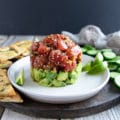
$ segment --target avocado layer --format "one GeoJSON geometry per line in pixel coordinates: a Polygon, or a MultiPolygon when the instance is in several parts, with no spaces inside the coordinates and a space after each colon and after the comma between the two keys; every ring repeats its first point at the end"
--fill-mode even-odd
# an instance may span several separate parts
{"type": "Polygon", "coordinates": [[[52,71],[45,70],[39,69],[31,68],[31,77],[32,77],[34,81],[36,81],[39,85],[49,87],[62,87],[70,84],[74,84],[77,79],[78,79],[79,75],[81,72],[82,68],[82,64],[80,63],[79,63],[74,71],[68,72],[58,71],[60,72],[52,71]]]}

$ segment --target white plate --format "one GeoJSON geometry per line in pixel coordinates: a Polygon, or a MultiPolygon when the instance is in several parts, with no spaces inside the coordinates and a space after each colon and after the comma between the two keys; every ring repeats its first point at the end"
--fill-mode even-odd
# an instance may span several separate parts
{"type": "MultiPolygon", "coordinates": [[[[75,84],[66,86],[65,87],[55,88],[44,87],[39,85],[35,82],[32,79],[30,75],[30,56],[23,58],[14,63],[9,69],[8,72],[8,76],[13,86],[25,95],[34,100],[50,103],[70,103],[84,100],[89,98],[93,96],[99,92],[107,83],[109,79],[110,74],[108,68],[105,72],[98,75],[89,75],[84,72],[82,72],[75,84]],[[15,82],[15,80],[19,72],[24,69],[25,75],[24,73],[25,81],[25,82],[23,86],[18,86],[15,82]]],[[[89,61],[93,60],[93,58],[89,56],[85,55],[83,55],[82,60],[83,65],[89,61]]]]}

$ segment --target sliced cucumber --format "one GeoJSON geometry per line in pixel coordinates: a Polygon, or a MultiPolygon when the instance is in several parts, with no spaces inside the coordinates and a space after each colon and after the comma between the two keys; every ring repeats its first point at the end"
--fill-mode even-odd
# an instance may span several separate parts
{"type": "Polygon", "coordinates": [[[120,66],[116,71],[120,73],[120,66]]]}
{"type": "Polygon", "coordinates": [[[85,45],[84,48],[88,50],[94,50],[95,48],[90,45],[85,45]]]}
{"type": "Polygon", "coordinates": [[[86,53],[91,56],[97,56],[95,55],[99,52],[96,50],[88,50],[86,53]]]}
{"type": "Polygon", "coordinates": [[[110,63],[116,63],[117,60],[119,64],[120,56],[117,56],[113,59],[107,61],[110,63]]]}
{"type": "Polygon", "coordinates": [[[118,76],[120,76],[120,73],[116,72],[110,72],[110,79],[112,80],[116,80],[114,79],[118,76]]]}
{"type": "Polygon", "coordinates": [[[112,52],[112,49],[102,49],[101,52],[112,52]]]}
{"type": "Polygon", "coordinates": [[[120,75],[116,77],[114,81],[115,85],[119,88],[120,88],[120,75]]]}
{"type": "Polygon", "coordinates": [[[109,67],[110,71],[114,71],[117,70],[118,66],[115,64],[110,64],[109,62],[108,69],[109,67]]]}
{"type": "Polygon", "coordinates": [[[120,65],[120,59],[116,61],[116,64],[120,65]]]}
{"type": "Polygon", "coordinates": [[[82,52],[85,53],[86,53],[87,49],[83,48],[81,48],[82,52]]]}
{"type": "Polygon", "coordinates": [[[117,55],[113,52],[103,52],[103,55],[106,60],[110,60],[115,58],[116,56],[117,55]]]}

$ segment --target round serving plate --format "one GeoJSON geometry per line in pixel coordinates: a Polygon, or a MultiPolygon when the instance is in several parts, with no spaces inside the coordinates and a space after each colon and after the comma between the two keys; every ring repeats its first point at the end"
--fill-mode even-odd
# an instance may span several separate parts
{"type": "MultiPolygon", "coordinates": [[[[12,64],[8,70],[8,77],[10,81],[15,88],[26,96],[34,100],[41,102],[51,103],[56,104],[63,104],[77,102],[85,100],[93,96],[99,92],[108,82],[110,74],[108,68],[106,71],[96,75],[90,75],[85,72],[83,72],[80,74],[78,79],[74,84],[65,86],[63,87],[45,87],[41,86],[35,82],[34,81],[31,76],[30,74],[31,72],[30,67],[31,69],[30,61],[30,57],[28,56],[17,61],[13,64],[12,64]],[[16,78],[18,75],[23,69],[24,71],[24,77],[25,81],[23,86],[20,86],[16,84],[16,78]]],[[[83,55],[82,58],[82,63],[83,65],[93,60],[93,58],[87,55],[83,55]]]]}

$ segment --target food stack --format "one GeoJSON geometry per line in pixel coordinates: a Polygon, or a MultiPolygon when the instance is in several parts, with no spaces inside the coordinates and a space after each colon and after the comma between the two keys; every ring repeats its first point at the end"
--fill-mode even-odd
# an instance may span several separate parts
{"type": "Polygon", "coordinates": [[[75,83],[75,82],[78,78],[82,68],[81,60],[82,54],[82,50],[81,52],[80,46],[76,45],[70,38],[64,35],[60,34],[53,34],[49,35],[42,40],[40,41],[36,41],[32,43],[31,50],[30,59],[31,57],[31,75],[34,80],[39,84],[43,86],[52,87],[60,87],[75,83]]]}

